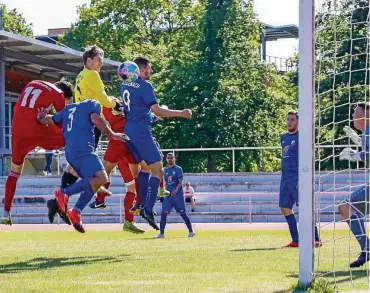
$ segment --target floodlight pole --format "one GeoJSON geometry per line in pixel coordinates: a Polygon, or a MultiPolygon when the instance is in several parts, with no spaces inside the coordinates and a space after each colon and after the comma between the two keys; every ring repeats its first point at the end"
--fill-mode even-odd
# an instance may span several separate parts
{"type": "Polygon", "coordinates": [[[299,137],[299,235],[299,283],[302,285],[308,285],[313,282],[314,274],[314,127],[315,123],[314,116],[314,15],[315,7],[314,0],[300,0],[299,3],[299,118],[300,122],[299,137]]]}

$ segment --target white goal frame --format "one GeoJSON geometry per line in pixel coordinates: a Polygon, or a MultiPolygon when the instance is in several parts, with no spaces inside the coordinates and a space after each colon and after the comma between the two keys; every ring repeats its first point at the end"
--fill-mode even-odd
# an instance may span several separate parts
{"type": "Polygon", "coordinates": [[[315,52],[315,37],[314,33],[315,27],[315,0],[300,0],[299,3],[299,125],[299,223],[299,283],[302,285],[308,285],[313,282],[314,274],[314,174],[314,164],[315,160],[314,141],[314,130],[315,126],[314,111],[315,98],[314,81],[314,74],[315,64],[314,60],[315,52]]]}

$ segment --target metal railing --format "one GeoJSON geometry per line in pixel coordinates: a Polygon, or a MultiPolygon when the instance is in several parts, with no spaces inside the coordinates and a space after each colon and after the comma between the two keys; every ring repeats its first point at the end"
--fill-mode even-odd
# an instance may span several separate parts
{"type": "Polygon", "coordinates": [[[288,72],[294,69],[295,69],[295,67],[289,59],[285,58],[278,57],[272,56],[266,56],[266,62],[269,64],[273,64],[278,71],[283,72],[288,72]]]}

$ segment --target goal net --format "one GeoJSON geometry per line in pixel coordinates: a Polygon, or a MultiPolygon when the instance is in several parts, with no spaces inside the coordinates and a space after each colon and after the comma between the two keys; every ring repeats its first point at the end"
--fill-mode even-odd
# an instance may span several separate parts
{"type": "MultiPolygon", "coordinates": [[[[330,282],[336,288],[336,292],[367,292],[369,288],[369,262],[357,269],[350,268],[350,264],[358,258],[361,252],[361,248],[355,236],[350,229],[354,221],[347,222],[337,210],[351,194],[363,186],[369,186],[369,171],[367,161],[349,161],[340,155],[343,150],[349,148],[355,151],[361,151],[361,140],[366,139],[361,130],[355,130],[354,120],[358,120],[353,114],[357,104],[361,102],[369,102],[370,34],[369,9],[370,0],[312,0],[314,7],[313,19],[314,33],[314,49],[313,64],[315,69],[313,82],[315,99],[313,124],[314,156],[313,180],[314,200],[312,204],[313,214],[311,225],[317,223],[322,241],[322,247],[313,249],[313,276],[316,280],[321,278],[330,282]]],[[[361,210],[354,208],[350,211],[356,213],[358,221],[364,220],[366,229],[362,233],[369,235],[368,220],[369,203],[364,197],[361,210]]],[[[308,264],[311,259],[300,257],[300,270],[304,269],[304,263],[308,264]]],[[[300,22],[300,30],[304,33],[304,26],[309,25],[306,18],[306,23],[300,22]]],[[[300,33],[300,38],[310,37],[300,33]]],[[[304,211],[306,217],[311,215],[304,211]]],[[[300,103],[303,98],[300,92],[300,103]]],[[[306,0],[300,0],[301,5],[306,0]]]]}

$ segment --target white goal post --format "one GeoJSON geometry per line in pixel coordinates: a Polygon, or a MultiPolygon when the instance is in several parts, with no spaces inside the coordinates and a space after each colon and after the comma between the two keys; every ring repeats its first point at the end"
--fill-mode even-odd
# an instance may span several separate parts
{"type": "Polygon", "coordinates": [[[308,285],[313,281],[314,273],[314,164],[315,160],[314,143],[314,130],[315,126],[314,111],[315,92],[314,89],[314,68],[315,64],[314,60],[315,50],[314,30],[315,6],[314,0],[300,0],[299,3],[299,126],[299,226],[299,283],[302,285],[308,285]]]}

